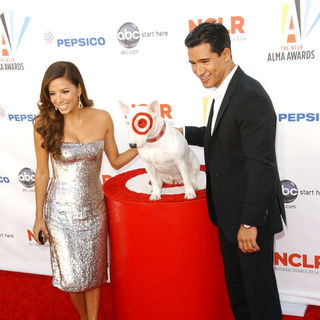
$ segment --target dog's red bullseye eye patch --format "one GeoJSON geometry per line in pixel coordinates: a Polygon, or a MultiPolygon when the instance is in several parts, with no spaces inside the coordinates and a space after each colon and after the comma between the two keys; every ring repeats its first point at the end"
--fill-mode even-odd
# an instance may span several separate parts
{"type": "Polygon", "coordinates": [[[147,121],[144,119],[140,119],[138,123],[139,128],[143,129],[147,124],[147,121]]]}
{"type": "Polygon", "coordinates": [[[132,120],[132,127],[135,133],[142,135],[146,134],[151,128],[153,124],[153,120],[150,114],[142,112],[138,113],[137,113],[132,120]]]}

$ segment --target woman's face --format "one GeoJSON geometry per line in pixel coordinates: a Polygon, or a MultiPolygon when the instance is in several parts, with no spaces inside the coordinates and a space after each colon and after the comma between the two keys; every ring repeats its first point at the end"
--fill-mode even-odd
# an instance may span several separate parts
{"type": "Polygon", "coordinates": [[[81,95],[81,91],[80,84],[77,88],[74,84],[64,77],[60,77],[51,81],[48,86],[48,88],[50,99],[53,105],[59,110],[61,114],[66,115],[79,106],[79,96],[81,95]]]}

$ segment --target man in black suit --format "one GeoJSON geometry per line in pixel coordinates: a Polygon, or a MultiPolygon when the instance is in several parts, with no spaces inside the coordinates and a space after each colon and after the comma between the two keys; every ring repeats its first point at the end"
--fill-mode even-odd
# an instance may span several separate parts
{"type": "Polygon", "coordinates": [[[193,71],[199,78],[205,88],[212,88],[214,98],[206,127],[185,127],[185,136],[189,144],[204,147],[207,183],[207,199],[209,214],[212,221],[218,228],[221,252],[223,259],[226,282],[231,306],[235,319],[274,320],[282,319],[279,297],[273,266],[273,254],[274,234],[282,230],[281,214],[285,222],[285,215],[275,153],[276,115],[270,98],[259,82],[246,75],[232,60],[230,38],[227,30],[223,25],[216,23],[203,23],[195,28],[185,39],[185,44],[188,50],[189,60],[193,71]]]}

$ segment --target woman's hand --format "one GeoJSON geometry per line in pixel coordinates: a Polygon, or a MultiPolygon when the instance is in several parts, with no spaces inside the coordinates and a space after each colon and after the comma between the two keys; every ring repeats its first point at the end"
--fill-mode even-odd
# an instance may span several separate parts
{"type": "Polygon", "coordinates": [[[46,237],[45,243],[48,239],[49,241],[49,235],[48,230],[46,226],[45,222],[42,217],[37,217],[34,224],[33,229],[34,238],[38,244],[41,244],[38,238],[39,232],[42,231],[46,237]]]}

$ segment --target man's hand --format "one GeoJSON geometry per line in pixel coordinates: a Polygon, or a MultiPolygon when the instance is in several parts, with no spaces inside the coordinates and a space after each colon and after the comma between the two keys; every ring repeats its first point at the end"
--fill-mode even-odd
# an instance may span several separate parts
{"type": "Polygon", "coordinates": [[[238,245],[240,249],[243,253],[252,253],[260,250],[260,249],[256,241],[257,235],[257,229],[254,225],[248,229],[244,227],[241,225],[239,230],[238,233],[237,239],[238,241],[238,245]]]}

